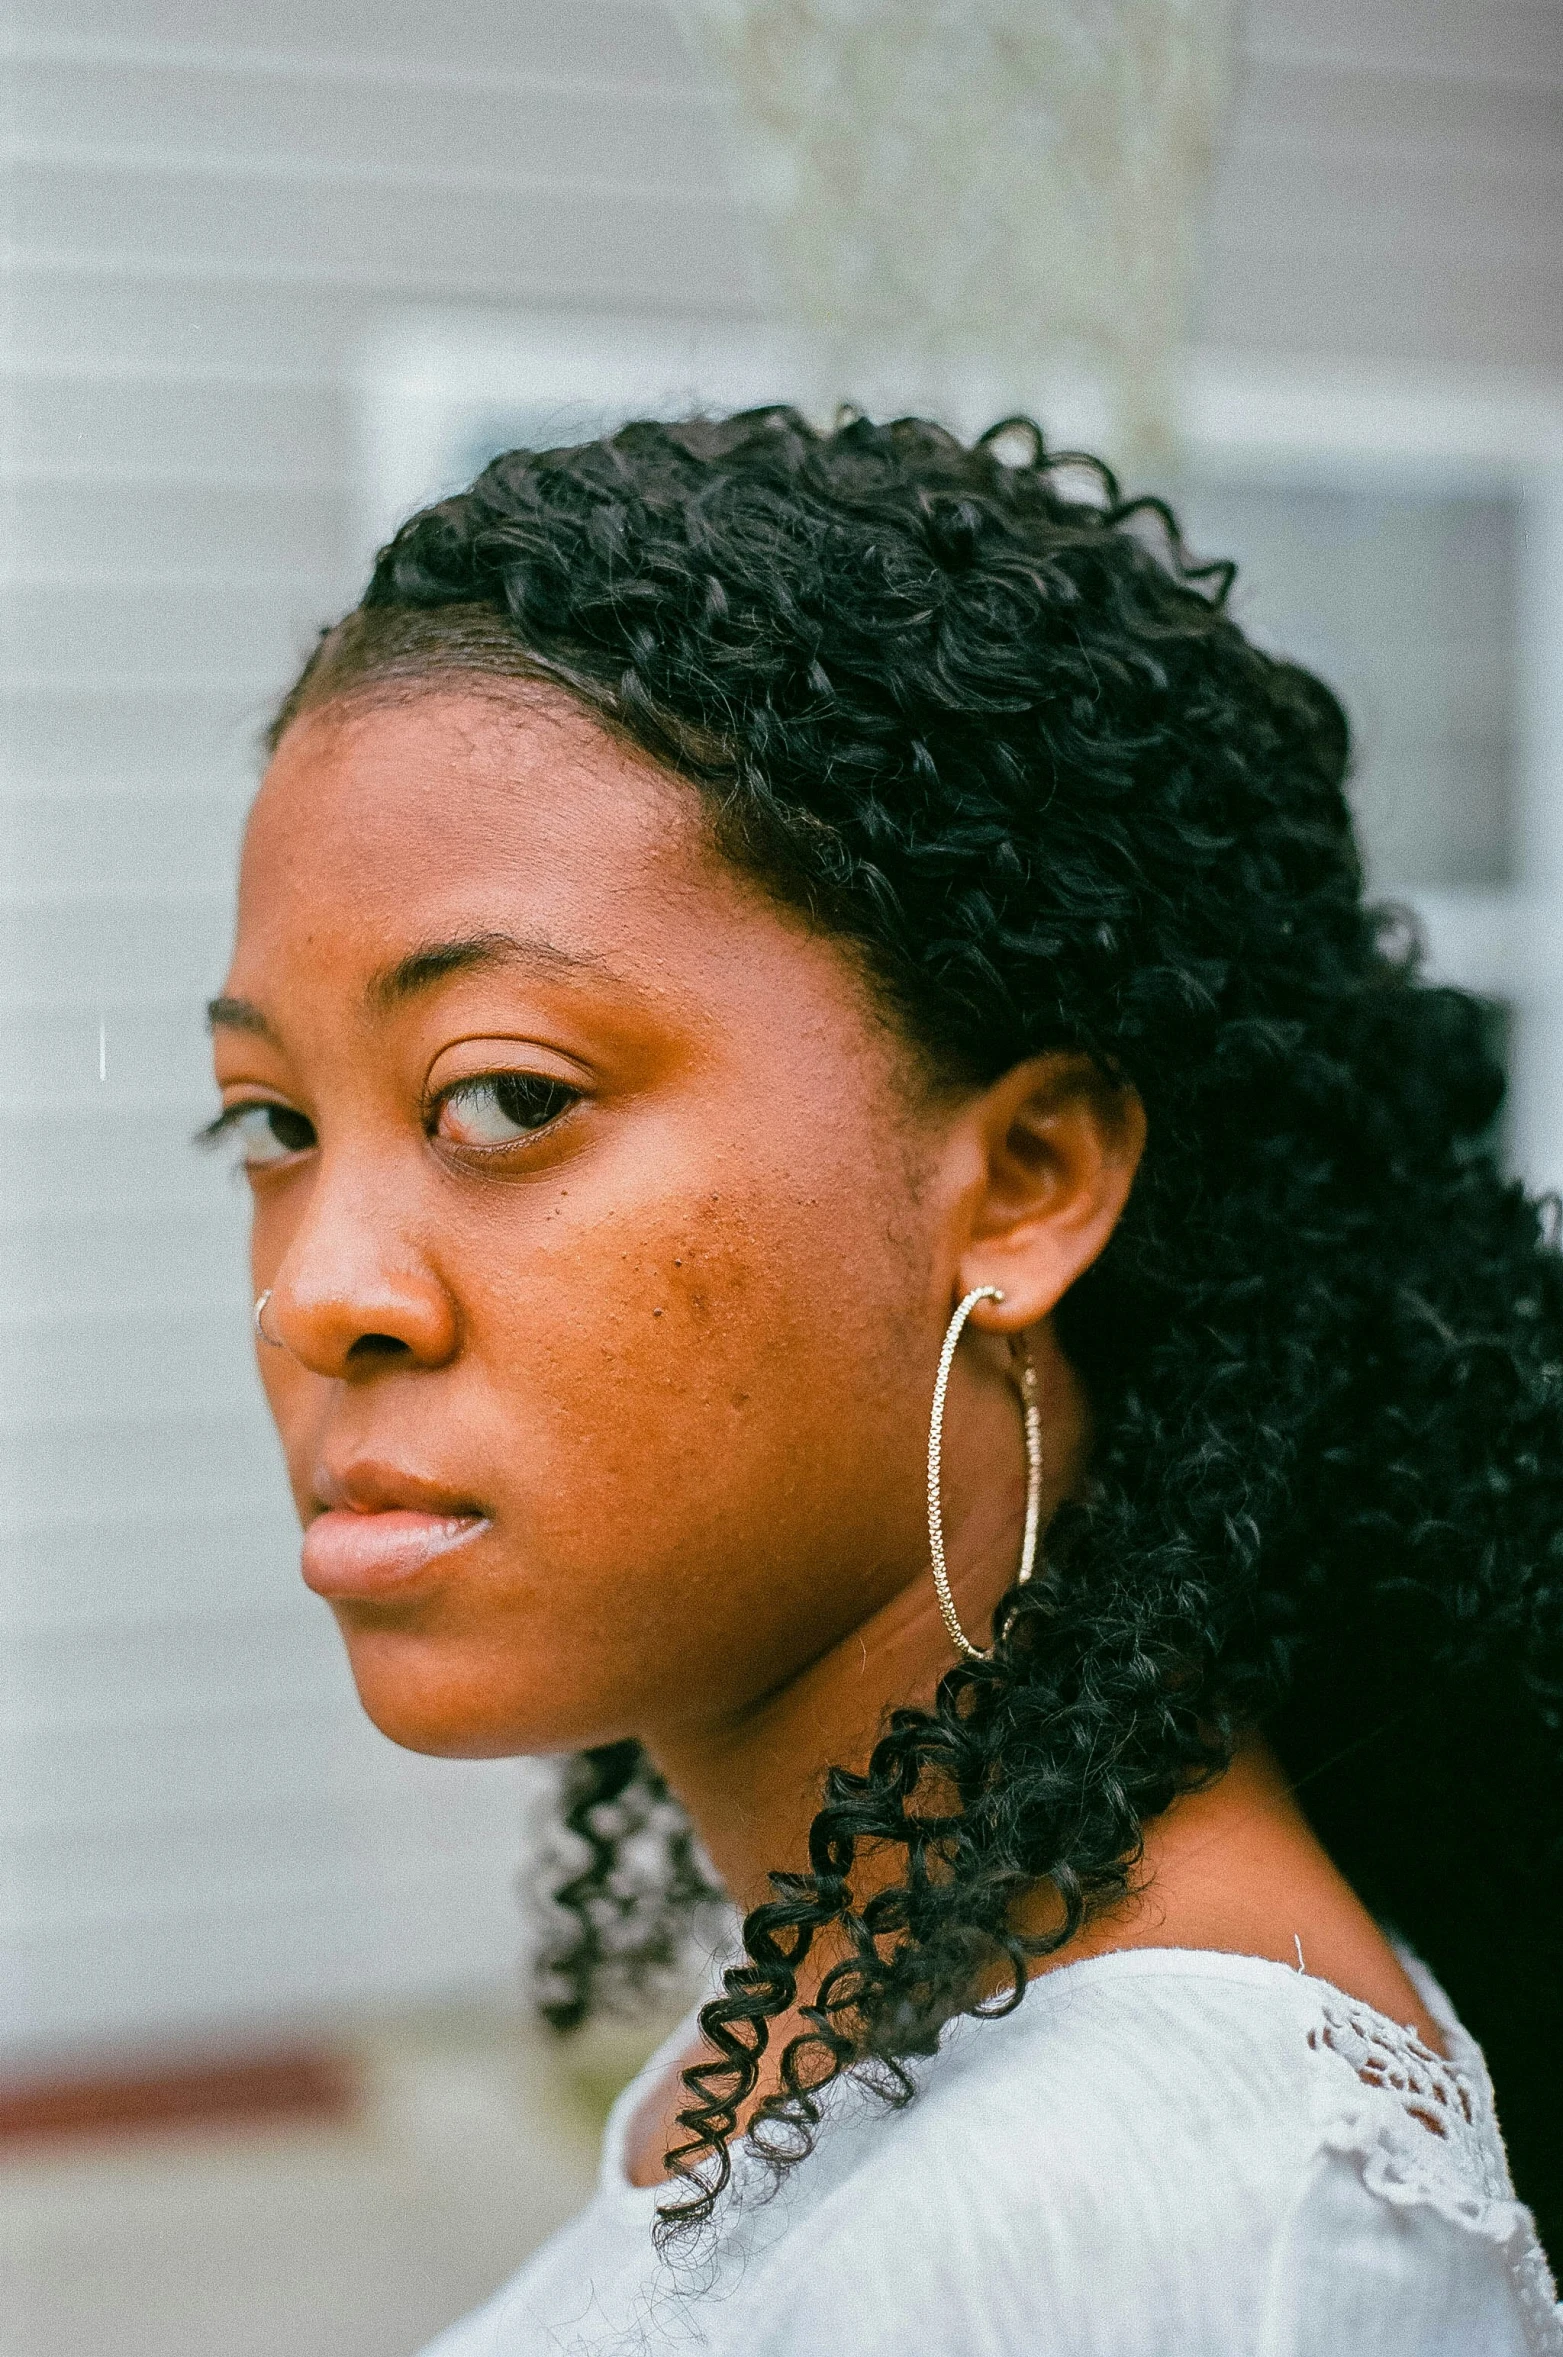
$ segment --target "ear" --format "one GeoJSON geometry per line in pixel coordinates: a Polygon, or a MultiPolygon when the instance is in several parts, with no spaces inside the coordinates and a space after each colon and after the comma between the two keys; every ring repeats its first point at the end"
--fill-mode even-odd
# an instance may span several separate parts
{"type": "Polygon", "coordinates": [[[1126,1202],[1144,1147],[1147,1123],[1141,1099],[1129,1084],[1116,1082],[1084,1056],[1056,1053],[1019,1064],[963,1109],[958,1122],[963,1172],[956,1268],[958,1294],[987,1284],[1002,1288],[1004,1300],[979,1304],[973,1322],[997,1332],[1017,1333],[1050,1313],[1067,1289],[1104,1249],[1126,1202]]]}

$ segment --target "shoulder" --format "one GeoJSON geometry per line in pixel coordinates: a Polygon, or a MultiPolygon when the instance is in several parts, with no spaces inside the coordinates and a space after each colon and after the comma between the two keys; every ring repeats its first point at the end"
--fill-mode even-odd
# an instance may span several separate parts
{"type": "Polygon", "coordinates": [[[1486,2204],[1447,2198],[1436,2171],[1424,2176],[1414,2154],[1397,2154],[1394,2178],[1387,2182],[1373,2164],[1385,2156],[1382,2144],[1366,2153],[1345,2142],[1318,2152],[1270,2254],[1257,2347],[1260,2357],[1330,2357],[1347,2350],[1394,2357],[1563,2357],[1563,2334],[1549,2274],[1526,2210],[1514,2199],[1486,2204]]]}
{"type": "MultiPolygon", "coordinates": [[[[1385,2262],[1428,2287],[1449,2274],[1490,2274],[1491,2315],[1515,2313],[1525,2277],[1522,2245],[1535,2253],[1537,2330],[1556,2331],[1544,2266],[1506,2177],[1484,2083],[1419,2048],[1423,2104],[1451,2104],[1463,2131],[1442,2139],[1408,2111],[1382,2041],[1394,2030],[1302,1975],[1244,1958],[1144,1950],[1095,1960],[1039,1981],[1007,2020],[960,2024],[908,2110],[822,2137],[817,2200],[775,2254],[788,2284],[760,2349],[806,2347],[815,2328],[856,2357],[902,2346],[914,2320],[960,2319],[948,2342],[974,2357],[1111,2347],[1115,2357],[1161,2357],[1169,2346],[1299,2357],[1350,2347],[1418,2350],[1422,2344],[1357,2337],[1286,2339],[1298,2292],[1315,2273],[1385,2290],[1385,2262]]],[[[1563,2339],[1518,2340],[1512,2348],[1563,2352],[1563,2339]]],[[[1464,2344],[1507,2354],[1511,2343],[1479,2334],[1464,2344]]]]}
{"type": "Polygon", "coordinates": [[[1423,1967],[1414,1973],[1444,2034],[1446,2054],[1434,2054],[1416,2035],[1322,1985],[1308,2044],[1320,2063],[1310,2092],[1317,2133],[1315,2154],[1271,2256],[1262,2351],[1269,2357],[1307,2357],[1345,2346],[1382,2349],[1387,2357],[1456,2357],[1479,2348],[1486,2357],[1563,2357],[1563,2332],[1552,2278],[1529,2212],[1514,2194],[1482,2056],[1423,1967]]]}

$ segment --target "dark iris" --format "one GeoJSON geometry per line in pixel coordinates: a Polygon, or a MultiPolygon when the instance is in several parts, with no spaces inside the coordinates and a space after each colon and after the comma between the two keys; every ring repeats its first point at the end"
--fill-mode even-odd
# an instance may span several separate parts
{"type": "Polygon", "coordinates": [[[312,1124],[297,1111],[280,1105],[270,1105],[265,1109],[272,1135],[278,1144],[290,1153],[308,1150],[315,1142],[312,1124]]]}
{"type": "Polygon", "coordinates": [[[562,1084],[536,1075],[517,1073],[493,1076],[492,1084],[495,1100],[506,1119],[523,1128],[539,1128],[558,1116],[573,1100],[575,1092],[562,1084]]]}

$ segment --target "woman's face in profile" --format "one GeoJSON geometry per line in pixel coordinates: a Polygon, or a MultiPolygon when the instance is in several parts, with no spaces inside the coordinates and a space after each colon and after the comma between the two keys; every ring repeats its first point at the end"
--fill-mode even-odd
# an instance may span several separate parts
{"type": "Polygon", "coordinates": [[[334,1606],[366,1709],[400,1743],[455,1755],[576,1747],[741,1711],[837,1642],[919,1568],[928,1356],[906,1336],[941,1333],[953,1284],[942,1242],[951,1194],[969,1181],[911,1054],[880,1016],[849,955],[742,877],[712,849],[699,796],[547,692],[452,686],[307,712],[287,730],[249,821],[233,968],[214,1014],[217,1077],[254,1187],[254,1289],[268,1293],[259,1361],[306,1535],[305,1576],[334,1606]]]}

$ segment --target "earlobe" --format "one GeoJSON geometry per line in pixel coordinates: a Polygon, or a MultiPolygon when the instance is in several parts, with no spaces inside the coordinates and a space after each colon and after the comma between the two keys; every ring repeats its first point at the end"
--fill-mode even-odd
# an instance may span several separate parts
{"type": "Polygon", "coordinates": [[[1105,1247],[1128,1199],[1145,1144],[1144,1106],[1134,1088],[1110,1077],[1084,1056],[1059,1054],[1030,1060],[1002,1076],[970,1109],[982,1176],[967,1202],[967,1232],[957,1266],[960,1292],[991,1284],[1003,1289],[1003,1303],[984,1302],[975,1321],[996,1331],[1016,1331],[1045,1316],[1105,1247]]]}

